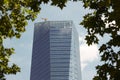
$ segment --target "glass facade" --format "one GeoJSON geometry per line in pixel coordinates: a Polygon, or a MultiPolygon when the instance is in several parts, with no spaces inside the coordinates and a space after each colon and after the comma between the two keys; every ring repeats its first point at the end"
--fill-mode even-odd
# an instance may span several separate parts
{"type": "Polygon", "coordinates": [[[80,60],[79,53],[79,46],[78,35],[76,30],[74,26],[72,21],[47,21],[43,22],[37,23],[36,22],[34,32],[33,49],[32,59],[31,72],[31,80],[81,80],[80,60]]]}

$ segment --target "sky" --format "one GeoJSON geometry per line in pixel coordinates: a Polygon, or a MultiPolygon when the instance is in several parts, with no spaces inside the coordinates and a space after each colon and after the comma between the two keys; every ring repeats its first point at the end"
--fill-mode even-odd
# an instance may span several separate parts
{"type": "Polygon", "coordinates": [[[80,2],[68,2],[66,6],[66,7],[61,10],[60,8],[53,6],[48,5],[50,4],[43,4],[41,5],[41,9],[40,13],[37,18],[34,22],[30,21],[28,22],[28,26],[26,28],[26,32],[23,33],[20,39],[14,39],[16,38],[10,39],[6,39],[4,45],[7,47],[11,47],[15,48],[15,50],[16,54],[12,55],[10,59],[10,63],[15,63],[19,66],[21,67],[21,72],[16,74],[17,75],[9,75],[7,76],[7,80],[30,80],[30,75],[31,61],[32,53],[33,37],[34,23],[40,22],[43,21],[41,18],[48,18],[48,21],[56,21],[69,20],[73,20],[74,23],[77,29],[79,34],[80,56],[81,66],[82,76],[82,80],[92,80],[96,73],[95,66],[97,66],[99,63],[99,58],[98,53],[99,53],[98,49],[98,45],[94,44],[90,46],[87,45],[85,40],[84,39],[86,32],[86,30],[80,25],[79,25],[82,20],[83,20],[83,16],[89,12],[91,11],[83,8],[83,4],[80,2]]]}

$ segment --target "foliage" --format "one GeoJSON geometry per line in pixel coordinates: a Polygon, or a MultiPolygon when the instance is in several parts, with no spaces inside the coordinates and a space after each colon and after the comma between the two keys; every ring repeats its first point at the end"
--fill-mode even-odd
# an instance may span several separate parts
{"type": "MultiPolygon", "coordinates": [[[[16,38],[20,38],[22,32],[25,32],[25,28],[27,24],[28,20],[30,20],[34,21],[37,16],[37,15],[40,11],[40,6],[43,2],[45,4],[49,2],[50,2],[50,0],[0,0],[0,80],[6,80],[5,75],[12,74],[17,74],[15,73],[20,72],[20,68],[15,64],[9,65],[9,60],[10,56],[14,53],[14,48],[8,48],[4,47],[3,42],[4,44],[4,39],[16,37],[16,38]]],[[[68,1],[66,0],[51,0],[51,6],[52,5],[60,7],[61,9],[66,5],[64,4],[68,1]]]]}
{"type": "MultiPolygon", "coordinates": [[[[84,19],[81,24],[87,29],[88,34],[87,34],[85,39],[86,39],[88,45],[90,45],[93,43],[99,44],[99,36],[104,37],[105,33],[106,34],[110,35],[111,39],[106,43],[101,45],[101,46],[99,49],[101,57],[101,61],[105,62],[103,63],[105,64],[99,65],[96,67],[97,71],[97,75],[92,79],[95,80],[117,80],[119,79],[120,69],[120,53],[119,49],[120,45],[120,13],[120,1],[118,0],[80,0],[84,3],[84,7],[87,8],[92,9],[93,12],[88,14],[84,16],[84,19]],[[117,52],[116,50],[117,47],[117,52]]],[[[9,65],[9,60],[10,56],[14,53],[14,49],[12,48],[8,48],[4,47],[3,42],[4,44],[4,39],[16,37],[16,38],[20,38],[22,32],[25,32],[25,27],[27,24],[28,20],[30,20],[34,21],[41,9],[40,6],[42,3],[46,4],[50,1],[51,5],[57,6],[61,8],[65,7],[65,2],[66,4],[67,0],[25,0],[0,0],[0,80],[6,80],[5,77],[6,74],[15,74],[18,72],[20,72],[20,68],[15,64],[9,65]]],[[[77,0],[72,0],[75,1],[77,0]]]]}
{"type": "Polygon", "coordinates": [[[96,67],[97,71],[97,75],[92,79],[95,80],[119,80],[120,78],[120,46],[120,1],[118,0],[82,0],[83,4],[84,2],[84,7],[87,8],[91,9],[94,12],[88,13],[88,14],[84,16],[84,20],[81,23],[87,30],[88,35],[87,33],[85,40],[86,39],[88,45],[91,45],[93,43],[99,44],[99,36],[103,37],[104,39],[106,33],[107,34],[111,37],[110,38],[109,41],[104,44],[103,43],[99,49],[101,57],[101,61],[104,62],[102,65],[99,65],[96,67]]]}

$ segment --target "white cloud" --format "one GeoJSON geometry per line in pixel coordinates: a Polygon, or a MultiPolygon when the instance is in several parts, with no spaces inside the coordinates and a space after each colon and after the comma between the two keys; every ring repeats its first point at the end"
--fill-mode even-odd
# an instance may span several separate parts
{"type": "Polygon", "coordinates": [[[81,59],[81,63],[82,71],[88,64],[88,63],[93,61],[97,59],[98,59],[98,53],[99,53],[97,45],[94,44],[90,46],[87,45],[83,39],[85,38],[81,37],[79,39],[80,43],[82,42],[82,44],[80,44],[80,55],[81,59]]]}

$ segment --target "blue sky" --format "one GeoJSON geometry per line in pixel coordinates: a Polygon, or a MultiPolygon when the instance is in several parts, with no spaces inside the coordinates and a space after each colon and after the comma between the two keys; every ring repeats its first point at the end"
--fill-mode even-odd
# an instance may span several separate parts
{"type": "Polygon", "coordinates": [[[7,76],[7,80],[30,80],[30,71],[31,63],[32,51],[33,37],[34,23],[39,22],[43,21],[42,20],[41,18],[48,18],[49,21],[64,20],[73,20],[74,23],[79,33],[80,49],[80,53],[82,74],[82,80],[92,80],[93,76],[96,74],[95,70],[95,66],[99,63],[98,48],[98,46],[94,44],[91,46],[87,46],[83,38],[85,37],[86,31],[83,27],[81,27],[80,23],[83,19],[83,17],[86,13],[90,12],[89,10],[85,10],[82,6],[82,3],[80,2],[68,2],[66,7],[62,10],[59,8],[54,6],[46,5],[48,4],[43,4],[41,5],[42,11],[41,9],[40,13],[37,18],[34,22],[30,21],[29,22],[27,27],[26,28],[26,32],[21,35],[23,36],[19,39],[7,39],[5,42],[5,46],[8,47],[14,47],[15,49],[16,54],[14,54],[11,58],[11,62],[9,63],[15,63],[21,67],[21,72],[14,75],[7,76]]]}

